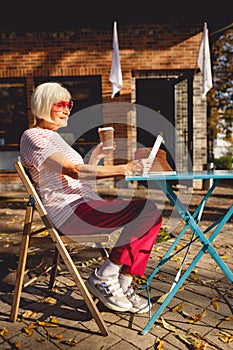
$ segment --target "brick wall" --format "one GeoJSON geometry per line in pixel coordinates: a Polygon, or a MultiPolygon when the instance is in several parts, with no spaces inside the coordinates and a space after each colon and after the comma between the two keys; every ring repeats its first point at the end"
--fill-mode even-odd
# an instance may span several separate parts
{"type": "Polygon", "coordinates": [[[13,191],[20,192],[25,192],[24,186],[23,186],[21,181],[17,173],[13,171],[9,171],[7,172],[1,171],[0,174],[0,192],[2,196],[4,193],[5,192],[15,192],[13,191]]]}
{"type": "MultiPolygon", "coordinates": [[[[76,31],[58,32],[20,33],[13,32],[0,34],[0,57],[1,61],[0,70],[0,78],[15,77],[25,77],[27,81],[28,96],[29,100],[33,87],[33,76],[55,76],[102,75],[102,86],[103,102],[111,101],[111,85],[108,80],[111,67],[112,53],[112,27],[108,30],[96,30],[89,28],[84,28],[76,31]]],[[[197,56],[201,38],[201,27],[183,29],[178,26],[161,25],[134,26],[126,26],[118,29],[118,35],[122,70],[124,85],[120,96],[116,100],[131,102],[132,81],[132,71],[158,69],[191,69],[196,67],[197,56]]],[[[30,108],[28,112],[30,117],[30,108]]]]}

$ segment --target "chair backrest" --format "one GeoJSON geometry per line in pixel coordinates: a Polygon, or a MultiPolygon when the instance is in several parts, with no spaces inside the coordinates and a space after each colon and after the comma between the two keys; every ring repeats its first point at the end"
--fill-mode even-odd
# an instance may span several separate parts
{"type": "Polygon", "coordinates": [[[43,216],[47,215],[47,213],[41,201],[39,196],[32,183],[23,166],[21,162],[19,161],[18,161],[14,163],[15,168],[26,190],[29,195],[33,196],[34,199],[36,203],[35,206],[39,213],[42,218],[43,216]]]}

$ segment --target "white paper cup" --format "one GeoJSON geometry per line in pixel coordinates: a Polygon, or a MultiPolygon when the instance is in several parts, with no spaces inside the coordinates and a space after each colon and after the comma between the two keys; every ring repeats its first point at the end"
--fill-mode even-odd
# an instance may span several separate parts
{"type": "Polygon", "coordinates": [[[103,142],[103,146],[102,149],[113,149],[114,145],[114,128],[112,127],[105,127],[101,128],[98,128],[99,138],[100,136],[100,141],[103,142]]]}

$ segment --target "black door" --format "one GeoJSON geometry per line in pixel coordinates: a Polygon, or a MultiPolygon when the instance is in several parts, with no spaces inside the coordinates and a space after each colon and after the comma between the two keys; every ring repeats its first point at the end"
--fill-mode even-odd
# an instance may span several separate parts
{"type": "Polygon", "coordinates": [[[191,152],[192,138],[191,105],[190,98],[191,80],[189,76],[183,74],[178,77],[166,78],[145,78],[136,80],[136,104],[150,108],[143,111],[138,108],[137,119],[137,139],[138,143],[146,147],[152,146],[156,138],[157,134],[162,134],[165,142],[163,147],[166,149],[169,162],[175,168],[181,170],[187,170],[191,168],[190,160],[192,156],[191,152]],[[161,117],[160,119],[156,118],[156,111],[161,117]],[[147,122],[150,117],[150,123],[147,122]],[[149,127],[145,127],[148,123],[149,127]]]}
{"type": "Polygon", "coordinates": [[[153,144],[158,134],[162,134],[165,142],[163,146],[166,149],[169,162],[173,168],[175,167],[174,156],[170,155],[175,152],[174,119],[174,85],[175,79],[150,78],[148,79],[136,79],[136,103],[139,105],[145,106],[156,112],[164,118],[168,123],[158,123],[158,119],[153,117],[155,113],[147,111],[137,113],[137,142],[146,147],[151,147],[153,144]],[[144,128],[150,117],[149,127],[144,128]],[[151,132],[147,132],[149,128],[151,132]]]}

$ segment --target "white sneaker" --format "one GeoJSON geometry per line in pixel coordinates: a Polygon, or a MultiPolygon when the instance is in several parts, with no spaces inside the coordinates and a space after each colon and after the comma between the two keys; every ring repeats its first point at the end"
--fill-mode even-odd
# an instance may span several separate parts
{"type": "Polygon", "coordinates": [[[131,285],[130,285],[124,294],[132,304],[133,306],[129,311],[133,313],[144,313],[149,311],[152,306],[152,305],[146,298],[142,297],[136,293],[131,285]]]}
{"type": "Polygon", "coordinates": [[[120,286],[118,276],[102,277],[97,275],[97,268],[92,275],[88,279],[86,282],[86,285],[91,294],[98,298],[106,307],[115,311],[122,311],[120,312],[129,311],[133,307],[132,302],[127,298],[123,292],[122,288],[120,286]]]}

